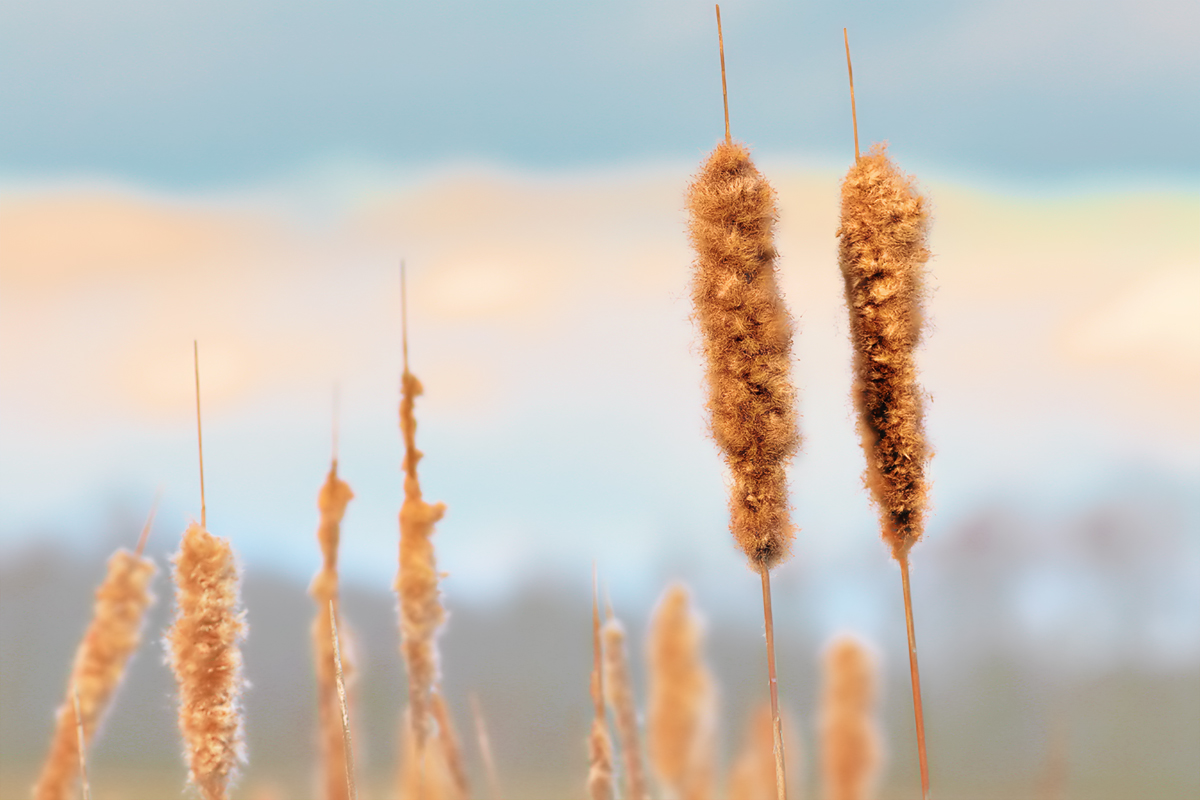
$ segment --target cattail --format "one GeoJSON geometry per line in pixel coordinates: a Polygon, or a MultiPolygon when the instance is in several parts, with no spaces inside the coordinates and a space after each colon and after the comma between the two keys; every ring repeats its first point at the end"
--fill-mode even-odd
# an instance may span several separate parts
{"type": "Polygon", "coordinates": [[[228,800],[228,785],[237,766],[245,761],[240,696],[243,687],[241,654],[238,646],[246,631],[244,612],[239,610],[238,579],[230,543],[211,534],[195,521],[185,531],[179,552],[173,557],[177,607],[175,620],[167,635],[170,662],[179,690],[179,725],[184,741],[190,782],[197,787],[204,800],[228,800]]]}
{"type": "Polygon", "coordinates": [[[613,710],[618,738],[625,767],[625,797],[629,800],[646,800],[647,796],[645,770],[642,757],[636,705],[625,646],[625,631],[618,619],[610,618],[603,627],[604,680],[609,704],[613,710]]]}
{"type": "Polygon", "coordinates": [[[649,673],[647,716],[647,739],[649,760],[659,780],[676,797],[701,800],[710,796],[715,737],[715,704],[714,681],[702,657],[703,636],[700,622],[690,605],[688,591],[682,584],[674,584],[666,590],[651,620],[648,639],[649,673]]]}
{"type": "MultiPolygon", "coordinates": [[[[320,521],[317,536],[323,555],[323,566],[308,589],[317,606],[317,614],[312,627],[312,635],[316,672],[320,746],[322,761],[322,783],[326,800],[348,800],[347,769],[340,703],[336,685],[337,675],[331,631],[331,603],[337,614],[338,604],[338,583],[337,562],[341,522],[348,504],[354,495],[348,484],[338,478],[336,459],[319,493],[318,502],[320,521]]],[[[346,647],[340,652],[344,682],[350,686],[355,674],[354,665],[346,647]]]]}
{"type": "Polygon", "coordinates": [[[593,605],[592,612],[593,662],[590,690],[594,706],[592,726],[588,741],[589,757],[589,767],[587,786],[589,800],[613,800],[615,794],[612,744],[608,729],[605,705],[604,672],[604,651],[595,582],[595,574],[593,574],[593,605]]]}
{"type": "MultiPolygon", "coordinates": [[[[777,791],[773,745],[773,715],[769,702],[763,702],[755,707],[750,715],[744,732],[742,745],[734,760],[730,775],[728,797],[732,800],[775,800],[777,791]]],[[[800,750],[797,744],[799,738],[790,720],[785,720],[786,738],[789,743],[786,771],[792,778],[792,787],[801,782],[795,779],[801,774],[800,750]]]]}
{"type": "Polygon", "coordinates": [[[928,204],[916,190],[911,177],[906,176],[888,159],[884,145],[877,145],[851,167],[842,185],[839,257],[849,311],[856,380],[854,396],[859,415],[859,428],[867,461],[866,481],[879,507],[883,536],[899,561],[923,534],[927,501],[926,466],[928,454],[923,425],[923,393],[918,385],[914,351],[920,340],[922,323],[923,269],[929,254],[925,243],[928,224],[928,204]]]}
{"type": "Polygon", "coordinates": [[[697,255],[692,293],[696,316],[703,334],[712,432],[733,478],[729,501],[731,533],[754,567],[769,569],[788,555],[792,538],[785,467],[799,445],[795,409],[796,392],[790,380],[792,321],[777,287],[773,231],[777,216],[774,190],[754,166],[745,147],[728,141],[719,144],[689,188],[690,238],[697,255]]]}
{"type": "Polygon", "coordinates": [[[76,652],[65,700],[56,712],[56,726],[49,753],[33,793],[34,800],[66,800],[76,795],[74,783],[80,771],[81,757],[74,697],[78,697],[78,716],[86,743],[93,739],[125,671],[128,661],[140,643],[145,612],[154,600],[148,588],[156,571],[153,561],[121,548],[109,558],[106,577],[96,591],[93,618],[76,652]]]}
{"type": "Polygon", "coordinates": [[[826,656],[821,718],[821,756],[825,800],[865,800],[872,795],[880,761],[880,740],[875,719],[876,683],[874,660],[864,645],[853,637],[845,636],[833,641],[826,656]]]}
{"type": "Polygon", "coordinates": [[[416,423],[414,413],[415,398],[423,392],[422,384],[408,369],[407,346],[407,324],[404,320],[404,370],[402,376],[402,399],[400,407],[400,426],[404,441],[404,499],[400,514],[399,568],[395,584],[398,594],[403,657],[407,666],[410,722],[413,727],[417,752],[423,749],[430,730],[430,695],[439,679],[439,669],[436,636],[446,616],[438,591],[439,578],[432,539],[435,524],[445,513],[445,504],[427,504],[423,499],[417,473],[418,463],[422,456],[415,443],[416,423]]]}
{"type": "Polygon", "coordinates": [[[457,786],[440,739],[435,737],[430,738],[424,747],[419,750],[416,744],[410,709],[405,712],[404,726],[401,732],[401,747],[402,755],[398,780],[398,795],[401,800],[462,800],[463,796],[457,786]]]}
{"type": "Polygon", "coordinates": [[[457,800],[466,800],[470,794],[469,781],[460,743],[446,702],[440,690],[435,690],[431,695],[431,709],[438,726],[438,741],[446,762],[457,800]]]}

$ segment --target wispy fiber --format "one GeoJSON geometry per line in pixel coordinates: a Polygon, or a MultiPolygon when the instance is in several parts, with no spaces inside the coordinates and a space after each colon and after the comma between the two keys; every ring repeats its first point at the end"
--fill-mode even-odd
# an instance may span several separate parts
{"type": "Polygon", "coordinates": [[[34,800],[65,800],[75,796],[75,783],[80,770],[80,754],[74,696],[78,697],[79,717],[87,743],[93,739],[124,673],[129,660],[139,645],[146,610],[154,600],[148,588],[157,569],[150,560],[120,548],[110,557],[105,578],[96,590],[92,621],[77,649],[68,683],[66,699],[56,712],[56,726],[49,753],[33,793],[34,800]]]}
{"type": "Polygon", "coordinates": [[[904,176],[888,158],[884,145],[877,145],[851,167],[842,184],[839,257],[849,311],[856,380],[854,395],[859,415],[859,427],[867,462],[866,481],[879,507],[883,536],[899,561],[923,534],[927,502],[926,465],[928,454],[923,424],[923,394],[918,385],[914,351],[921,338],[924,265],[930,255],[925,245],[929,218],[926,200],[915,190],[912,177],[904,176]]]}
{"type": "MultiPolygon", "coordinates": [[[[339,478],[335,459],[318,496],[320,520],[317,536],[323,555],[323,565],[308,589],[318,608],[311,631],[317,682],[317,695],[323,795],[327,800],[348,800],[347,770],[333,641],[331,635],[331,605],[339,610],[337,564],[341,522],[348,504],[354,495],[349,485],[339,478]]],[[[341,654],[343,681],[348,686],[352,685],[356,670],[348,648],[342,647],[341,654]]]]}
{"type": "Polygon", "coordinates": [[[423,500],[416,467],[423,454],[415,446],[414,400],[423,392],[422,383],[405,368],[402,378],[402,400],[400,408],[400,424],[405,446],[404,471],[404,499],[400,514],[399,569],[395,585],[398,593],[403,655],[408,671],[409,707],[417,752],[423,749],[430,730],[430,695],[439,677],[436,635],[445,618],[438,591],[439,578],[432,539],[435,524],[445,514],[445,504],[430,504],[423,500]]]}
{"type": "Polygon", "coordinates": [[[714,681],[703,657],[703,633],[700,620],[692,608],[687,589],[677,582],[666,589],[651,619],[648,638],[649,676],[647,714],[647,746],[650,763],[662,785],[669,788],[671,796],[693,800],[704,800],[712,795],[713,766],[715,761],[715,700],[714,681]]]}
{"type": "Polygon", "coordinates": [[[618,619],[612,618],[605,623],[603,630],[604,680],[608,703],[613,710],[618,739],[625,768],[625,799],[630,800],[644,800],[648,797],[638,724],[638,716],[625,645],[625,631],[618,619]]]}
{"type": "Polygon", "coordinates": [[[193,521],[185,531],[179,552],[173,557],[176,592],[176,616],[167,636],[170,663],[176,678],[179,695],[179,724],[184,742],[190,782],[197,787],[204,800],[228,800],[228,787],[237,766],[245,761],[242,715],[239,700],[244,685],[239,643],[247,631],[243,612],[239,610],[238,578],[231,546],[193,521]]]}
{"type": "Polygon", "coordinates": [[[872,795],[881,757],[880,739],[875,719],[876,689],[876,670],[874,660],[863,644],[851,636],[843,636],[834,641],[829,648],[825,660],[824,686],[821,701],[821,761],[825,800],[866,800],[872,795]]]}
{"type": "Polygon", "coordinates": [[[794,533],[790,520],[785,467],[800,443],[794,408],[796,392],[790,378],[792,323],[777,286],[773,232],[777,216],[774,190],[751,162],[747,149],[739,144],[724,142],[717,147],[689,187],[690,239],[697,255],[692,296],[704,342],[712,433],[734,479],[729,502],[732,534],[755,568],[770,568],[787,556],[794,533]]]}

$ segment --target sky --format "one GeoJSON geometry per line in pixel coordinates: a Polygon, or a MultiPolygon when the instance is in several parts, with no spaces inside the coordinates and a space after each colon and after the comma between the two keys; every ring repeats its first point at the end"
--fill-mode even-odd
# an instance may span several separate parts
{"type": "MultiPolygon", "coordinates": [[[[173,532],[198,513],[191,346],[200,341],[209,527],[233,538],[246,561],[304,575],[314,568],[315,493],[328,465],[336,385],[340,467],[359,495],[347,517],[345,569],[365,583],[390,581],[400,494],[396,408],[400,359],[399,259],[408,261],[412,367],[428,388],[418,407],[426,495],[450,504],[439,545],[463,592],[501,593],[526,574],[565,574],[586,582],[592,558],[647,597],[664,564],[701,575],[726,575],[740,560],[725,537],[723,468],[706,434],[697,340],[690,319],[684,187],[723,129],[712,5],[686,2],[405,4],[49,2],[0,5],[0,549],[41,540],[91,547],[114,516],[139,518],[162,487],[161,529],[173,532]]],[[[880,557],[851,413],[845,313],[835,259],[838,183],[853,154],[841,27],[849,27],[863,145],[885,138],[901,168],[915,173],[934,206],[928,335],[920,358],[935,456],[931,547],[987,507],[1014,508],[1052,527],[1112,497],[1160,498],[1190,541],[1200,537],[1190,506],[1200,486],[1200,332],[1188,301],[1200,292],[1199,106],[1200,14],[1194,3],[995,2],[836,5],[736,2],[722,7],[732,123],[780,194],[781,283],[798,324],[796,363],[805,446],[792,469],[800,564],[880,557]]]]}

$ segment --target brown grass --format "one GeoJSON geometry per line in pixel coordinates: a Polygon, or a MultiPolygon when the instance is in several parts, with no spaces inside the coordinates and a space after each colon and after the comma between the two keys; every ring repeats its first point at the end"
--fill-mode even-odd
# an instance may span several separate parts
{"type": "Polygon", "coordinates": [[[129,660],[139,645],[145,613],[154,599],[148,588],[157,569],[150,560],[120,548],[108,561],[106,576],[96,591],[92,620],[77,649],[69,678],[66,698],[56,712],[56,725],[48,755],[33,793],[35,800],[65,800],[75,796],[75,781],[80,772],[81,757],[75,703],[77,695],[79,712],[78,719],[86,743],[92,740],[120,683],[129,660]]]}
{"type": "Polygon", "coordinates": [[[239,610],[238,580],[232,551],[227,541],[212,535],[195,521],[185,531],[179,552],[173,557],[177,607],[175,619],[167,635],[169,658],[179,690],[179,724],[184,742],[190,780],[205,800],[228,800],[228,786],[237,766],[246,760],[239,698],[243,687],[241,654],[238,645],[247,630],[243,612],[239,610]]]}

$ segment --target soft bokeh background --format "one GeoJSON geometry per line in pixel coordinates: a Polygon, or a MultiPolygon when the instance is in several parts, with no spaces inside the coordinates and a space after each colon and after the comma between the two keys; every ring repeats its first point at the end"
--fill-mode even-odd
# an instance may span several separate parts
{"type": "MultiPolygon", "coordinates": [[[[360,632],[364,779],[387,786],[403,690],[391,596],[399,502],[400,259],[408,261],[411,365],[428,389],[418,406],[426,495],[451,507],[436,536],[451,620],[443,638],[445,680],[465,733],[470,691],[486,710],[507,790],[514,797],[582,796],[588,707],[588,587],[593,561],[636,646],[656,596],[670,578],[686,580],[710,621],[709,642],[723,694],[722,745],[732,751],[751,706],[765,695],[758,585],[726,535],[721,462],[705,433],[701,371],[688,300],[690,261],[682,197],[690,175],[722,132],[712,6],[706,3],[160,3],[59,1],[0,5],[0,796],[26,797],[103,562],[115,546],[132,544],[158,487],[164,493],[150,549],[161,565],[198,507],[191,345],[200,344],[209,528],[231,539],[246,569],[249,764],[239,797],[275,783],[291,797],[311,797],[312,712],[305,583],[317,567],[315,494],[329,462],[336,385],[342,474],[356,490],[342,538],[347,620],[360,632]]],[[[808,769],[793,785],[816,787],[818,658],[830,635],[849,629],[875,642],[884,672],[885,796],[917,793],[898,576],[876,534],[848,397],[850,352],[835,256],[839,180],[852,156],[841,26],[850,27],[863,143],[884,139],[934,203],[928,337],[920,361],[927,392],[935,508],[913,567],[934,781],[942,797],[1193,797],[1200,788],[1200,243],[1200,12],[1192,2],[1024,2],[801,5],[764,0],[724,6],[732,122],[780,193],[780,279],[797,322],[795,370],[805,444],[791,471],[798,536],[793,557],[775,576],[782,698],[795,717],[808,769]]],[[[164,578],[148,639],[93,758],[95,797],[173,796],[184,782],[158,639],[170,611],[164,578]]]]}

